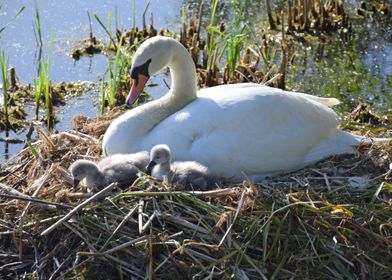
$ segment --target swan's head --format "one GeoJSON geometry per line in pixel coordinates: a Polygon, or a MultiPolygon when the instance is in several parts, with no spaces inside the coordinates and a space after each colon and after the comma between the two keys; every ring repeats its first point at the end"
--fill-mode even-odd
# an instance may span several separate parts
{"type": "Polygon", "coordinates": [[[157,165],[170,163],[171,157],[171,153],[170,149],[167,145],[163,144],[160,144],[155,146],[151,149],[150,156],[150,161],[147,167],[146,173],[151,176],[151,173],[155,165],[156,166],[157,165]]]}
{"type": "Polygon", "coordinates": [[[132,67],[131,72],[132,86],[128,96],[126,100],[126,105],[131,106],[135,102],[143,90],[148,79],[157,72],[166,66],[167,66],[172,57],[172,49],[173,41],[178,44],[174,39],[166,37],[161,36],[157,36],[144,41],[135,53],[132,67]]]}
{"type": "Polygon", "coordinates": [[[75,188],[79,185],[80,181],[87,177],[88,176],[94,176],[99,173],[99,170],[97,166],[94,162],[87,160],[77,160],[71,165],[70,170],[71,174],[73,178],[73,187],[75,188]]]}

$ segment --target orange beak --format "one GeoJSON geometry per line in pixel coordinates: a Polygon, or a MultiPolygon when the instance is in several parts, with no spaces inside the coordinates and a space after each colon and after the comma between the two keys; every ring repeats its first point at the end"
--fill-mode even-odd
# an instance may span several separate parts
{"type": "Polygon", "coordinates": [[[126,105],[127,105],[131,107],[139,97],[143,90],[147,81],[148,81],[149,77],[142,75],[138,74],[138,79],[132,79],[132,86],[128,96],[127,95],[126,101],[126,105]]]}

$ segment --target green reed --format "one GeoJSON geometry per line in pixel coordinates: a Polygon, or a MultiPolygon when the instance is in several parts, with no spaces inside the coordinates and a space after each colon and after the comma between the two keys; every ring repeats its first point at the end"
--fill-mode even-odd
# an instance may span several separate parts
{"type": "Polygon", "coordinates": [[[107,106],[111,109],[118,104],[118,96],[122,89],[124,82],[126,83],[127,70],[129,66],[128,59],[121,52],[121,46],[123,41],[123,37],[121,35],[119,43],[113,63],[109,60],[107,72],[108,72],[108,80],[106,85],[102,84],[101,99],[102,97],[101,104],[101,112],[103,113],[106,106],[107,106]]]}
{"type": "Polygon", "coordinates": [[[98,22],[107,34],[108,35],[111,42],[112,42],[113,46],[115,46],[117,45],[114,39],[112,32],[112,16],[110,12],[108,12],[108,19],[109,25],[108,29],[96,13],[95,12],[94,16],[98,22]]]}
{"type": "Polygon", "coordinates": [[[241,56],[241,52],[243,49],[245,40],[249,37],[249,33],[247,30],[247,25],[241,25],[244,20],[244,6],[242,2],[237,10],[237,0],[232,0],[233,9],[233,13],[235,17],[230,27],[233,31],[229,30],[228,34],[225,38],[226,40],[226,44],[222,51],[222,54],[226,47],[227,53],[226,51],[227,57],[227,67],[230,80],[235,80],[236,68],[241,56]]]}
{"type": "Polygon", "coordinates": [[[42,46],[42,32],[40,16],[39,10],[37,6],[35,8],[35,19],[33,23],[33,29],[36,40],[36,42],[37,46],[42,46]]]}
{"type": "Polygon", "coordinates": [[[0,27],[0,34],[4,31],[7,26],[14,20],[23,12],[26,7],[24,5],[23,7],[18,10],[18,11],[7,23],[0,27]]]}
{"type": "Polygon", "coordinates": [[[48,129],[52,129],[54,122],[54,109],[52,99],[52,93],[50,77],[50,65],[52,52],[53,32],[52,32],[49,43],[49,52],[48,56],[46,60],[42,57],[41,57],[38,68],[38,79],[36,80],[34,79],[35,104],[35,117],[37,121],[39,118],[39,110],[41,105],[41,101],[44,100],[45,103],[47,124],[48,129]]]}
{"type": "Polygon", "coordinates": [[[2,74],[3,90],[3,102],[5,121],[5,123],[8,127],[9,123],[8,103],[9,98],[8,94],[8,90],[9,84],[7,72],[8,68],[8,60],[5,56],[4,52],[0,52],[0,65],[2,74]]]}

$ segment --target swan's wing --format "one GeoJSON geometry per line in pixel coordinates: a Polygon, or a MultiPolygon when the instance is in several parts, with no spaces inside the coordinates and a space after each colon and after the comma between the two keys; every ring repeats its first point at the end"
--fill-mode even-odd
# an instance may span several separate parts
{"type": "Polygon", "coordinates": [[[326,106],[330,107],[340,104],[339,100],[335,98],[326,98],[298,92],[284,91],[280,89],[254,83],[239,83],[235,84],[231,84],[201,89],[198,92],[198,96],[204,97],[208,97],[212,94],[214,94],[218,91],[231,91],[235,90],[239,92],[244,89],[248,89],[252,90],[252,88],[259,91],[272,92],[278,93],[284,92],[303,97],[304,98],[318,102],[326,106]]]}
{"type": "Polygon", "coordinates": [[[226,177],[233,173],[237,178],[242,177],[241,172],[251,175],[262,171],[266,173],[272,171],[290,169],[298,165],[302,165],[306,154],[324,138],[334,133],[338,123],[338,118],[332,110],[322,104],[301,96],[280,91],[261,92],[254,88],[243,88],[239,94],[237,90],[221,92],[216,92],[208,98],[200,97],[156,126],[143,141],[145,150],[159,143],[168,144],[172,149],[173,160],[195,160],[207,166],[213,174],[226,177]]]}

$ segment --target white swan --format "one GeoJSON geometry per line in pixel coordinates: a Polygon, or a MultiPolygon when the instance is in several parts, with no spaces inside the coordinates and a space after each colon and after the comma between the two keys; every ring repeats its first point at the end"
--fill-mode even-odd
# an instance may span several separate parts
{"type": "Polygon", "coordinates": [[[213,174],[235,182],[243,180],[247,176],[256,180],[266,175],[295,170],[333,154],[356,152],[351,146],[357,144],[365,138],[338,130],[339,119],[335,112],[328,107],[340,103],[335,98],[322,98],[300,93],[291,92],[251,83],[219,86],[201,90],[197,92],[195,67],[186,49],[174,39],[159,36],[147,40],[140,46],[135,55],[131,75],[133,81],[131,90],[127,99],[127,104],[132,105],[141,93],[149,77],[167,65],[171,69],[172,83],[169,93],[161,98],[137,107],[125,113],[111,123],[104,136],[103,143],[103,150],[106,155],[134,152],[141,150],[150,150],[155,144],[164,143],[173,148],[172,159],[178,161],[193,160],[208,166],[213,174]]]}
{"type": "Polygon", "coordinates": [[[188,189],[195,190],[200,189],[205,191],[216,187],[216,181],[214,177],[210,175],[208,168],[195,161],[181,161],[171,162],[171,150],[166,144],[160,144],[153,147],[150,152],[150,161],[146,169],[146,173],[158,179],[167,179],[170,183],[183,185],[188,189]]]}

